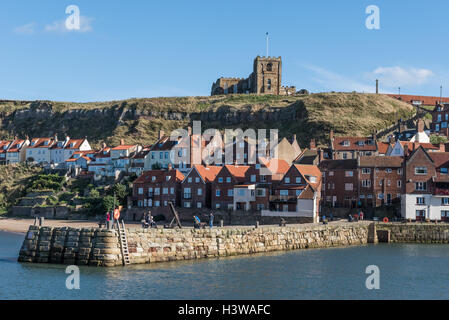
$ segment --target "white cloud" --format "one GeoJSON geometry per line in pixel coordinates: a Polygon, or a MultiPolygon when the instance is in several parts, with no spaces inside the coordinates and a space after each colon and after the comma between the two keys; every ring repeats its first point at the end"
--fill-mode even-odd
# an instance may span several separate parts
{"type": "Polygon", "coordinates": [[[322,86],[324,91],[344,91],[371,92],[375,92],[375,86],[363,82],[356,79],[352,79],[323,68],[316,66],[310,65],[305,67],[313,73],[312,80],[322,86]]]}
{"type": "Polygon", "coordinates": [[[93,29],[91,23],[94,19],[89,17],[84,16],[80,16],[80,29],[78,30],[71,30],[67,29],[65,22],[65,20],[59,20],[45,26],[44,31],[49,32],[58,33],[75,32],[79,32],[83,33],[92,31],[93,29]]]}
{"type": "Polygon", "coordinates": [[[431,70],[425,69],[419,69],[411,67],[407,68],[403,68],[398,66],[394,66],[392,67],[379,67],[370,74],[367,75],[371,78],[374,77],[380,80],[383,85],[387,87],[391,87],[406,86],[413,87],[418,85],[422,85],[428,82],[435,74],[431,70]]]}
{"type": "Polygon", "coordinates": [[[29,35],[35,34],[36,23],[32,22],[21,26],[16,27],[14,30],[15,33],[29,35]]]}

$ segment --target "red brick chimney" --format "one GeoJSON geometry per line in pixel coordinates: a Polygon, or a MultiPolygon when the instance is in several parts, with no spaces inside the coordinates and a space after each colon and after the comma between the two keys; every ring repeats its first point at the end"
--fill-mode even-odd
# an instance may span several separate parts
{"type": "Polygon", "coordinates": [[[405,144],[404,147],[404,157],[407,157],[408,155],[409,150],[408,149],[408,144],[405,144]]]}
{"type": "Polygon", "coordinates": [[[417,123],[417,131],[421,133],[422,132],[424,132],[424,121],[420,118],[417,123]]]}

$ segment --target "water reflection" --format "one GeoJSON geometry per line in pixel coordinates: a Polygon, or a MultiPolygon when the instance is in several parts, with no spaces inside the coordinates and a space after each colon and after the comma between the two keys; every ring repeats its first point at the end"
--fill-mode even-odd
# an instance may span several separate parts
{"type": "Polygon", "coordinates": [[[65,266],[45,264],[20,264],[16,262],[17,256],[23,237],[0,233],[0,267],[4,276],[0,278],[0,299],[399,299],[403,298],[416,299],[449,299],[447,288],[449,256],[449,245],[420,245],[410,244],[372,245],[357,247],[291,251],[215,259],[161,263],[110,268],[80,267],[81,277],[81,290],[66,290],[65,285],[65,266]],[[372,264],[379,266],[381,273],[381,290],[373,291],[365,289],[365,268],[372,264]]]}

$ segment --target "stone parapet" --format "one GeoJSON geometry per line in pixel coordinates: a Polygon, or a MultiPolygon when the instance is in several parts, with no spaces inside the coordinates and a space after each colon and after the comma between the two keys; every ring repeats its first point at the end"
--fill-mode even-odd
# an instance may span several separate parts
{"type": "MultiPolygon", "coordinates": [[[[237,255],[301,249],[334,247],[341,246],[360,245],[368,243],[370,223],[366,222],[358,223],[335,223],[328,225],[311,224],[307,225],[290,225],[286,227],[272,226],[248,227],[243,226],[206,229],[127,229],[127,235],[131,264],[137,264],[167,261],[223,257],[237,255]]],[[[79,229],[63,227],[58,228],[30,226],[29,230],[25,237],[19,256],[19,262],[54,263],[73,265],[84,265],[109,267],[122,265],[122,258],[118,234],[113,230],[90,228],[79,229]]]]}

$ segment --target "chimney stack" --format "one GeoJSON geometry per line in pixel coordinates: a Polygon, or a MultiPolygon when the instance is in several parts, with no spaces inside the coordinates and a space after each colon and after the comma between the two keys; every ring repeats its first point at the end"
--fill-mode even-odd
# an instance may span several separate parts
{"type": "Polygon", "coordinates": [[[331,141],[335,140],[334,139],[334,132],[335,131],[331,130],[329,136],[331,141]]]}
{"type": "Polygon", "coordinates": [[[297,141],[297,136],[295,133],[293,136],[293,142],[296,141],[297,141]]]}
{"type": "Polygon", "coordinates": [[[56,133],[54,135],[54,139],[57,143],[58,140],[58,137],[56,133]]]}
{"type": "Polygon", "coordinates": [[[124,139],[120,139],[120,144],[122,147],[125,143],[124,144],[124,139]]]}
{"type": "Polygon", "coordinates": [[[103,142],[102,145],[102,149],[106,149],[106,147],[107,147],[105,142],[103,142]]]}
{"type": "Polygon", "coordinates": [[[168,171],[171,171],[173,168],[172,164],[170,162],[168,165],[168,171]]]}
{"type": "Polygon", "coordinates": [[[316,150],[316,144],[315,139],[311,139],[310,144],[310,150],[316,150]]]}
{"type": "Polygon", "coordinates": [[[164,131],[162,130],[160,130],[159,133],[159,139],[161,139],[164,135],[164,131]]]}
{"type": "Polygon", "coordinates": [[[191,136],[192,134],[192,127],[190,126],[188,126],[187,130],[188,128],[187,132],[188,130],[188,136],[191,136]]]}
{"type": "Polygon", "coordinates": [[[420,133],[424,132],[424,120],[423,122],[422,118],[420,118],[417,123],[417,131],[420,133]]]}
{"type": "Polygon", "coordinates": [[[408,150],[409,152],[408,148],[408,144],[407,142],[404,146],[404,157],[407,157],[408,155],[408,150]]]}

